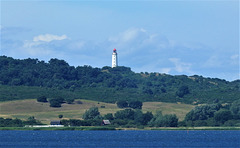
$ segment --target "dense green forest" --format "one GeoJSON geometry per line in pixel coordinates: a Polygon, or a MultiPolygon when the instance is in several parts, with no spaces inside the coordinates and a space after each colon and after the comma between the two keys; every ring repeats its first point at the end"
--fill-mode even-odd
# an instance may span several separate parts
{"type": "Polygon", "coordinates": [[[173,76],[165,74],[144,72],[138,73],[131,71],[131,68],[121,66],[114,68],[106,66],[102,68],[94,68],[90,66],[79,66],[77,67],[71,66],[63,60],[56,59],[52,59],[48,62],[40,61],[37,59],[30,59],[30,58],[22,60],[4,56],[0,56],[0,101],[1,101],[36,98],[43,95],[50,99],[59,96],[66,98],[79,98],[114,103],[117,101],[126,101],[136,100],[144,102],[149,101],[176,102],[180,102],[192,104],[207,103],[212,103],[215,101],[222,103],[231,103],[236,100],[240,99],[240,93],[239,88],[240,80],[236,80],[231,82],[216,78],[206,78],[197,75],[191,76],[181,75],[177,76],[173,76]]]}

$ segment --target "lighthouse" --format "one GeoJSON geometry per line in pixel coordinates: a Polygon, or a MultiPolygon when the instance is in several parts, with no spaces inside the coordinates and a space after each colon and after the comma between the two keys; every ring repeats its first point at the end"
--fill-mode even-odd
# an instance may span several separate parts
{"type": "Polygon", "coordinates": [[[112,68],[119,66],[118,65],[117,52],[117,51],[114,47],[112,55],[112,68]]]}

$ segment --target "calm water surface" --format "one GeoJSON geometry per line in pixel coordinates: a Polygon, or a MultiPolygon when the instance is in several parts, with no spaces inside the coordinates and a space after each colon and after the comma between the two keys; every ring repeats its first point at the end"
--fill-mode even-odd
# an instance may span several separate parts
{"type": "Polygon", "coordinates": [[[0,147],[25,147],[89,147],[215,147],[217,148],[222,147],[226,147],[228,148],[233,147],[240,148],[240,131],[0,131],[0,147]]]}

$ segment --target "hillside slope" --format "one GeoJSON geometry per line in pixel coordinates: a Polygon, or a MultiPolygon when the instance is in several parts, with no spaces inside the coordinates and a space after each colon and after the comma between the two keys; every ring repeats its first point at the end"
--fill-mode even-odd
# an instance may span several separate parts
{"type": "Polygon", "coordinates": [[[182,102],[190,104],[207,103],[211,103],[218,100],[221,103],[230,103],[240,98],[240,93],[239,88],[240,80],[230,82],[216,78],[205,78],[197,75],[191,76],[179,75],[181,76],[173,76],[165,74],[155,73],[134,73],[130,68],[121,66],[114,68],[108,67],[106,66],[102,68],[94,68],[90,66],[83,66],[73,67],[63,60],[51,59],[48,63],[34,59],[30,59],[19,60],[4,56],[0,56],[0,101],[23,99],[35,98],[41,95],[45,95],[49,98],[64,94],[63,95],[64,97],[75,98],[81,98],[98,101],[114,103],[119,100],[139,100],[144,102],[148,101],[173,102],[182,102]]]}
{"type": "MultiPolygon", "coordinates": [[[[29,99],[27,100],[9,101],[0,103],[0,117],[9,118],[17,118],[21,119],[26,120],[28,117],[33,116],[44,123],[48,123],[48,125],[51,120],[58,120],[58,115],[62,114],[64,119],[81,119],[85,111],[90,108],[94,106],[98,107],[101,114],[102,115],[104,115],[108,113],[114,113],[122,109],[118,108],[116,104],[107,103],[87,100],[82,100],[81,99],[82,104],[78,104],[77,102],[81,100],[76,100],[73,104],[63,104],[61,108],[55,108],[49,107],[49,103],[41,103],[36,101],[36,99],[29,99]],[[105,106],[102,109],[101,106],[105,106]]],[[[168,103],[158,102],[145,102],[142,109],[144,113],[145,112],[149,111],[153,113],[154,113],[158,110],[162,111],[164,115],[165,114],[175,114],[180,118],[178,119],[183,120],[186,114],[194,107],[193,105],[183,104],[168,103]]]]}

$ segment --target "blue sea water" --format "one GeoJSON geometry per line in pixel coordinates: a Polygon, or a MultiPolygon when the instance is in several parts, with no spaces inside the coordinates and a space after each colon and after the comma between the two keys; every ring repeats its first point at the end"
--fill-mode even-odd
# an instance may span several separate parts
{"type": "Polygon", "coordinates": [[[24,147],[22,148],[33,147],[35,148],[40,147],[90,147],[217,147],[215,148],[224,147],[229,148],[233,147],[240,148],[240,131],[0,131],[0,147],[24,147]]]}

